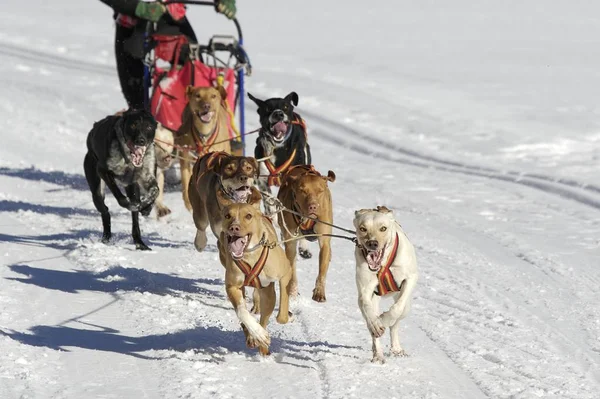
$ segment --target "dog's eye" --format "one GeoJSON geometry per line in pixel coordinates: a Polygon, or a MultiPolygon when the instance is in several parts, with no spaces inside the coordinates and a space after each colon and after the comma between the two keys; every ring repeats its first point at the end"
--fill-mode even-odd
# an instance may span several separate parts
{"type": "Polygon", "coordinates": [[[286,111],[290,108],[289,107],[286,103],[283,107],[283,110],[286,111]]]}
{"type": "Polygon", "coordinates": [[[245,216],[246,220],[251,220],[253,216],[251,215],[253,214],[248,214],[245,216]]]}
{"type": "Polygon", "coordinates": [[[366,228],[361,226],[359,229],[361,232],[366,233],[367,231],[367,229],[366,228]]]}
{"type": "Polygon", "coordinates": [[[225,219],[229,220],[230,218],[231,220],[231,216],[229,213],[225,215],[225,219]]]}
{"type": "Polygon", "coordinates": [[[133,130],[137,129],[136,128],[136,124],[132,124],[131,126],[130,124],[130,129],[133,130]]]}
{"type": "Polygon", "coordinates": [[[210,97],[213,99],[215,99],[217,97],[216,94],[214,94],[210,97]]]}
{"type": "Polygon", "coordinates": [[[387,227],[386,226],[382,226],[380,229],[381,232],[385,232],[387,229],[387,227]]]}

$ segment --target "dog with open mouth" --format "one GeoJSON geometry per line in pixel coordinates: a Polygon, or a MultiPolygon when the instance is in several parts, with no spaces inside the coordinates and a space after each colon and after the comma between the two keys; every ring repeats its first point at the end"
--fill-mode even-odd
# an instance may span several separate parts
{"type": "MultiPolygon", "coordinates": [[[[226,90],[222,87],[197,87],[187,86],[186,95],[188,102],[182,114],[182,124],[175,136],[175,144],[180,147],[193,149],[200,157],[208,152],[225,152],[229,154],[232,152],[229,137],[228,113],[224,106],[227,96],[226,90]]],[[[189,186],[194,158],[190,151],[181,151],[180,165],[182,189],[182,195],[186,208],[191,211],[192,207],[189,197],[189,186]]]]}
{"type": "Polygon", "coordinates": [[[95,123],[87,138],[87,153],[84,160],[85,176],[92,194],[94,205],[101,215],[103,226],[102,242],[108,243],[112,237],[110,213],[104,201],[104,186],[108,186],[120,205],[132,212],[132,234],[136,249],[145,250],[151,249],[142,241],[139,225],[139,212],[146,216],[151,212],[153,204],[159,192],[155,174],[156,163],[155,159],[154,140],[157,124],[152,115],[144,110],[130,109],[124,112],[109,116],[95,123]]]}
{"type": "MultiPolygon", "coordinates": [[[[326,277],[331,257],[331,237],[321,235],[332,233],[332,226],[317,222],[312,219],[317,219],[327,223],[333,223],[332,196],[327,182],[334,182],[336,178],[334,171],[328,171],[327,176],[323,176],[311,165],[298,165],[290,168],[283,176],[278,198],[285,207],[310,218],[305,218],[289,212],[283,212],[279,218],[279,223],[284,239],[289,239],[298,235],[306,236],[309,241],[319,241],[319,271],[313,292],[312,299],[318,302],[326,302],[325,288],[326,277]]],[[[298,241],[285,242],[286,255],[292,266],[293,274],[290,290],[292,295],[297,295],[296,253],[299,246],[298,241]]],[[[308,249],[300,247],[300,252],[305,259],[312,256],[308,249]],[[302,250],[309,253],[302,254],[302,250]]]]}
{"type": "Polygon", "coordinates": [[[258,165],[255,159],[251,157],[232,156],[224,152],[213,152],[205,155],[198,160],[194,166],[189,185],[189,197],[192,208],[193,218],[197,231],[194,243],[197,251],[203,251],[207,244],[206,230],[209,225],[216,238],[219,239],[222,222],[222,209],[226,206],[233,203],[247,203],[260,202],[262,197],[254,185],[255,179],[258,172],[258,165]]]}
{"type": "MultiPolygon", "coordinates": [[[[271,193],[270,186],[279,186],[281,182],[281,176],[289,167],[297,165],[307,165],[311,163],[311,154],[307,139],[307,133],[306,124],[299,114],[294,111],[294,106],[298,105],[299,98],[296,92],[292,92],[283,98],[272,98],[265,100],[260,100],[248,92],[249,97],[258,107],[257,111],[259,115],[261,127],[256,143],[255,154],[256,159],[269,158],[261,163],[260,172],[261,177],[258,182],[261,191],[271,193]]],[[[265,205],[267,213],[271,214],[272,209],[265,205]]]]}
{"type": "Polygon", "coordinates": [[[356,281],[358,292],[358,303],[372,338],[373,362],[378,363],[384,363],[385,359],[379,338],[384,334],[386,328],[390,328],[391,344],[391,354],[398,356],[407,356],[399,341],[398,332],[400,321],[408,315],[411,308],[412,294],[418,279],[418,270],[415,251],[400,225],[395,219],[392,211],[385,207],[379,206],[375,209],[362,209],[355,212],[354,224],[358,242],[355,250],[356,268],[356,281]],[[389,310],[379,314],[379,298],[392,295],[394,303],[389,310]]]}
{"type": "Polygon", "coordinates": [[[226,291],[240,321],[246,338],[246,343],[249,348],[258,348],[261,355],[269,355],[270,338],[266,328],[276,303],[275,282],[279,282],[280,294],[279,311],[276,320],[282,325],[290,320],[289,305],[289,284],[292,274],[292,269],[281,246],[276,245],[277,237],[275,229],[271,221],[260,212],[260,200],[253,204],[234,203],[225,207],[222,212],[223,221],[219,241],[219,251],[226,270],[225,277],[226,291]],[[244,292],[244,287],[253,287],[260,297],[260,322],[257,321],[247,309],[244,292]]]}

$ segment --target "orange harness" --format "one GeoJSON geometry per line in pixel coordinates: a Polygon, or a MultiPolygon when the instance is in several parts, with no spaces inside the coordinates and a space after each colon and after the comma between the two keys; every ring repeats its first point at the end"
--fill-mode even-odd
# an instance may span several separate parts
{"type": "Polygon", "coordinates": [[[207,173],[213,169],[213,165],[218,157],[223,155],[227,156],[230,155],[223,151],[220,151],[216,152],[210,152],[206,154],[197,160],[194,166],[199,168],[202,160],[204,157],[208,157],[208,159],[206,164],[206,168],[203,172],[199,174],[196,180],[196,186],[198,186],[200,179],[207,173]]]}
{"type": "MultiPolygon", "coordinates": [[[[288,159],[284,163],[277,167],[269,160],[265,160],[265,165],[269,171],[268,184],[270,186],[281,186],[281,175],[283,175],[292,164],[295,158],[298,149],[294,149],[292,153],[288,159]]],[[[293,125],[298,125],[302,128],[306,139],[307,137],[307,133],[306,124],[304,120],[298,115],[294,113],[295,119],[290,123],[293,125]]]]}
{"type": "Polygon", "coordinates": [[[196,144],[196,149],[198,156],[201,156],[210,149],[215,142],[218,136],[219,130],[219,123],[218,120],[214,132],[204,141],[200,135],[195,132],[195,128],[192,129],[194,140],[196,144]]]}
{"type": "Polygon", "coordinates": [[[263,246],[260,256],[254,266],[250,266],[247,262],[242,259],[233,261],[242,272],[245,276],[243,285],[249,287],[260,288],[262,287],[260,282],[259,275],[262,271],[266,263],[270,250],[268,246],[263,246]]]}
{"type": "MultiPolygon", "coordinates": [[[[399,238],[397,233],[396,235],[393,247],[389,257],[384,265],[380,269],[377,273],[378,285],[375,290],[375,294],[379,296],[385,295],[391,292],[399,292],[402,286],[402,282],[399,287],[394,279],[392,274],[389,268],[394,261],[396,257],[399,244],[399,238]]],[[[366,259],[366,254],[363,248],[363,255],[366,259]]]]}

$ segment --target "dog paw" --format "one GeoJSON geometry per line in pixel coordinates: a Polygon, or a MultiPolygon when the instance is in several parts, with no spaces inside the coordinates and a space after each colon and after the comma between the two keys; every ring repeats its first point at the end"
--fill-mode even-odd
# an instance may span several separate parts
{"type": "Polygon", "coordinates": [[[291,312],[283,313],[282,314],[281,312],[277,315],[276,320],[279,324],[286,324],[291,321],[291,317],[293,317],[293,315],[291,312]]]}
{"type": "Polygon", "coordinates": [[[377,364],[381,365],[385,364],[385,359],[383,355],[384,354],[375,354],[372,359],[371,361],[373,364],[377,364]]]}
{"type": "Polygon", "coordinates": [[[259,351],[260,355],[265,356],[269,356],[271,353],[269,349],[269,347],[265,346],[259,346],[259,351]]]}
{"type": "Polygon", "coordinates": [[[368,321],[367,324],[370,332],[373,337],[377,338],[381,337],[384,333],[385,332],[385,328],[380,318],[378,317],[376,318],[368,321]]]}
{"type": "Polygon", "coordinates": [[[138,242],[137,244],[136,242],[136,250],[149,251],[152,249],[146,245],[146,244],[142,242],[138,242]]]}
{"type": "Polygon", "coordinates": [[[321,287],[315,287],[313,291],[313,294],[312,299],[317,302],[326,302],[325,290],[321,287]]]}
{"type": "Polygon", "coordinates": [[[196,249],[198,252],[202,252],[206,247],[207,243],[207,237],[205,232],[199,230],[198,229],[195,237],[194,244],[194,245],[196,249]]]}
{"type": "Polygon", "coordinates": [[[404,349],[400,348],[392,348],[390,351],[392,355],[399,357],[409,357],[409,355],[404,349]]]}
{"type": "Polygon", "coordinates": [[[312,253],[307,249],[303,248],[299,248],[299,250],[298,252],[301,258],[306,259],[308,259],[312,258],[312,253]]]}
{"type": "Polygon", "coordinates": [[[161,218],[168,215],[172,213],[172,212],[168,207],[164,206],[156,206],[156,213],[158,218],[161,218]]]}
{"type": "Polygon", "coordinates": [[[246,342],[248,348],[252,349],[256,348],[260,346],[266,347],[268,348],[270,344],[270,337],[268,333],[265,329],[261,327],[261,328],[253,333],[249,332],[247,337],[246,342]]]}
{"type": "Polygon", "coordinates": [[[104,244],[109,244],[111,239],[111,234],[103,234],[101,241],[104,244]]]}

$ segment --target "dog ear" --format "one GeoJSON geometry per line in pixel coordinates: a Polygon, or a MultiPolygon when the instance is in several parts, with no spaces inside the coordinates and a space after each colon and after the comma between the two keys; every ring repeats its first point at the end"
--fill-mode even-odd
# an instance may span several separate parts
{"type": "Polygon", "coordinates": [[[219,91],[222,100],[227,100],[227,92],[225,88],[221,85],[220,85],[215,88],[219,91]]]}
{"type": "Polygon", "coordinates": [[[330,170],[329,170],[327,175],[325,178],[324,176],[325,180],[332,182],[332,183],[335,182],[336,178],[336,176],[334,172],[330,170]]]}
{"type": "Polygon", "coordinates": [[[264,106],[265,104],[265,102],[264,101],[259,99],[255,97],[250,93],[248,91],[248,97],[260,108],[264,106]]]}
{"type": "Polygon", "coordinates": [[[298,96],[296,92],[290,92],[284,99],[287,101],[291,101],[295,107],[296,106],[298,105],[298,100],[299,100],[298,96]]]}
{"type": "Polygon", "coordinates": [[[393,211],[388,208],[384,206],[377,206],[376,210],[379,212],[384,214],[392,219],[394,219],[394,216],[393,211]]]}
{"type": "Polygon", "coordinates": [[[256,171],[257,176],[259,173],[259,165],[257,159],[253,157],[247,157],[246,160],[253,166],[256,171]]]}
{"type": "Polygon", "coordinates": [[[258,210],[260,211],[260,208],[262,200],[262,196],[258,190],[254,187],[252,187],[251,191],[251,195],[249,199],[248,200],[248,204],[252,205],[253,206],[258,210]]]}
{"type": "Polygon", "coordinates": [[[185,90],[186,97],[189,101],[189,99],[193,93],[194,87],[190,85],[186,87],[186,92],[185,90]]]}

